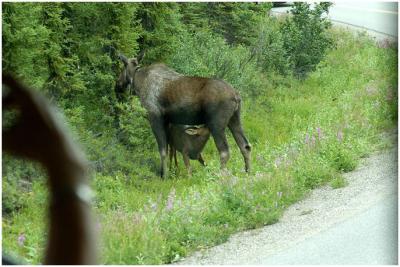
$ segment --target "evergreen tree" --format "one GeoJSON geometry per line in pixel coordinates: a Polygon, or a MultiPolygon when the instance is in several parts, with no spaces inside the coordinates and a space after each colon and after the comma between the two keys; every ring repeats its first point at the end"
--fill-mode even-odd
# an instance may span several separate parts
{"type": "Polygon", "coordinates": [[[181,21],[181,16],[179,10],[179,5],[176,3],[154,3],[146,2],[141,4],[139,11],[138,9],[137,17],[141,22],[144,31],[139,41],[141,48],[146,51],[145,61],[150,62],[165,61],[170,56],[179,48],[179,37],[184,31],[181,21]]]}

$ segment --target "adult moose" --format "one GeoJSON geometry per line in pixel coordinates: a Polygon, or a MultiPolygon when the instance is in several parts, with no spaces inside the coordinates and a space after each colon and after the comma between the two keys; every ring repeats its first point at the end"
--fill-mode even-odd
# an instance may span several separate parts
{"type": "Polygon", "coordinates": [[[161,162],[161,177],[165,177],[167,173],[167,128],[169,124],[197,125],[205,124],[210,130],[220,155],[221,169],[225,169],[229,156],[229,148],[224,129],[228,126],[244,158],[246,172],[250,171],[250,155],[251,147],[244,134],[241,124],[240,115],[241,99],[238,93],[227,83],[218,79],[186,76],[178,73],[164,64],[159,63],[141,67],[139,63],[143,57],[143,53],[136,58],[128,58],[120,53],[119,58],[125,64],[116,84],[116,92],[120,93],[127,89],[133,89],[133,93],[139,97],[142,105],[148,112],[149,120],[158,145],[161,162]]]}

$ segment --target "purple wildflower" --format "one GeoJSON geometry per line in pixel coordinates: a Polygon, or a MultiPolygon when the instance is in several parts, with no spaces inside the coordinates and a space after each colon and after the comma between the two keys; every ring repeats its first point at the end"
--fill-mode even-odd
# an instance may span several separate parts
{"type": "Polygon", "coordinates": [[[275,160],[275,167],[278,168],[282,161],[282,159],[283,158],[279,157],[275,160]]]}
{"type": "Polygon", "coordinates": [[[138,213],[134,213],[132,219],[134,224],[140,224],[142,221],[142,216],[138,213]]]}
{"type": "Polygon", "coordinates": [[[175,192],[175,188],[173,188],[170,193],[168,197],[167,202],[166,210],[168,211],[172,210],[174,206],[175,192]]]}
{"type": "Polygon", "coordinates": [[[264,163],[265,161],[264,157],[260,154],[257,154],[256,156],[256,160],[260,163],[264,163]]]}
{"type": "Polygon", "coordinates": [[[387,91],[386,99],[387,101],[391,101],[392,100],[394,96],[393,93],[392,88],[389,88],[388,93],[387,91]]]}
{"type": "Polygon", "coordinates": [[[317,131],[319,141],[320,140],[321,140],[323,136],[322,131],[320,127],[316,127],[318,128],[316,129],[317,131]]]}
{"type": "Polygon", "coordinates": [[[281,192],[277,192],[278,199],[279,198],[283,197],[282,196],[282,192],[280,191],[281,192]]]}
{"type": "Polygon", "coordinates": [[[96,232],[100,232],[102,228],[102,226],[100,222],[98,220],[95,225],[95,230],[96,232]]]}
{"type": "Polygon", "coordinates": [[[292,163],[292,161],[293,160],[290,159],[286,160],[285,164],[286,163],[285,165],[287,169],[292,163]]]}
{"type": "Polygon", "coordinates": [[[367,95],[371,96],[376,94],[377,93],[377,89],[371,86],[367,86],[367,88],[365,90],[367,94],[367,95]]]}
{"type": "Polygon", "coordinates": [[[18,244],[19,246],[23,246],[26,239],[26,237],[24,233],[23,232],[20,236],[19,234],[18,240],[18,244]]]}
{"type": "Polygon", "coordinates": [[[235,176],[233,176],[230,180],[230,184],[231,186],[235,186],[237,184],[238,180],[239,179],[235,176]]]}
{"type": "Polygon", "coordinates": [[[310,138],[308,133],[306,133],[305,140],[305,144],[307,144],[308,146],[310,138]]]}
{"type": "Polygon", "coordinates": [[[153,211],[156,211],[158,206],[157,207],[157,203],[155,202],[151,202],[151,205],[150,206],[153,211]]]}
{"type": "Polygon", "coordinates": [[[316,139],[314,135],[313,135],[311,139],[311,143],[313,147],[314,146],[316,141],[316,139]]]}
{"type": "Polygon", "coordinates": [[[339,131],[337,133],[337,140],[340,142],[342,142],[343,138],[343,133],[341,129],[339,129],[339,131]]]}

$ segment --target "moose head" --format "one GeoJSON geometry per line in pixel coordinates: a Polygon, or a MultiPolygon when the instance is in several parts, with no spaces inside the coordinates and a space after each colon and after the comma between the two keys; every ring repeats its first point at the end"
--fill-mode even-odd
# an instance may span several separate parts
{"type": "Polygon", "coordinates": [[[119,76],[118,80],[117,80],[115,89],[117,97],[121,100],[121,96],[126,90],[130,93],[137,94],[135,90],[134,83],[134,76],[136,72],[140,67],[140,63],[142,60],[144,56],[144,51],[141,51],[138,56],[133,58],[128,58],[124,55],[123,54],[119,54],[119,58],[122,62],[124,64],[123,69],[119,76]]]}

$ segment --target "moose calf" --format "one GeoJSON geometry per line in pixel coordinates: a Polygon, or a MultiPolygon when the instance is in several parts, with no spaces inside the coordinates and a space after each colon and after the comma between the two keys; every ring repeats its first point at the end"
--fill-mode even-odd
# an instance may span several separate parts
{"type": "Polygon", "coordinates": [[[172,165],[172,157],[175,161],[175,166],[177,167],[176,149],[177,150],[182,153],[185,165],[190,176],[192,172],[189,159],[198,160],[205,167],[205,163],[201,155],[201,152],[206,144],[210,136],[210,130],[203,125],[198,126],[174,124],[169,124],[167,134],[168,143],[170,147],[170,165],[172,165]]]}

